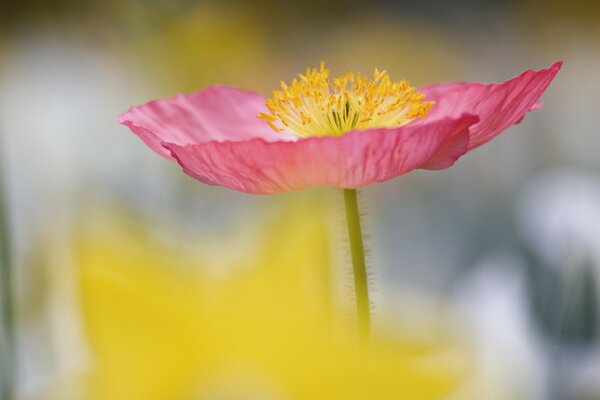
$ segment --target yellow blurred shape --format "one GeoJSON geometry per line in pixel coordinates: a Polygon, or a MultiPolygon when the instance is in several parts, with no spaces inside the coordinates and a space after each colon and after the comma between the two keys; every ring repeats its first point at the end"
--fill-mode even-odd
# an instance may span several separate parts
{"type": "Polygon", "coordinates": [[[101,218],[101,223],[90,223],[94,228],[81,231],[79,260],[83,308],[94,365],[86,398],[106,400],[201,399],[219,400],[322,399],[443,399],[455,390],[464,376],[464,369],[446,355],[454,351],[447,343],[425,344],[376,336],[371,352],[359,352],[351,311],[331,305],[329,292],[332,242],[326,208],[316,202],[301,200],[283,206],[256,229],[250,230],[247,239],[256,249],[222,275],[207,272],[202,247],[218,245],[216,251],[226,254],[244,246],[200,237],[189,237],[179,250],[148,234],[148,226],[127,225],[124,218],[101,218]]]}
{"type": "Polygon", "coordinates": [[[126,42],[127,52],[136,56],[138,63],[138,72],[145,75],[146,79],[154,85],[159,84],[163,86],[165,93],[194,91],[210,84],[218,83],[257,89],[263,76],[265,86],[272,80],[271,76],[263,70],[267,64],[265,54],[268,50],[263,27],[252,14],[238,8],[221,5],[202,4],[190,8],[185,14],[173,19],[167,19],[130,42],[126,42]]]}

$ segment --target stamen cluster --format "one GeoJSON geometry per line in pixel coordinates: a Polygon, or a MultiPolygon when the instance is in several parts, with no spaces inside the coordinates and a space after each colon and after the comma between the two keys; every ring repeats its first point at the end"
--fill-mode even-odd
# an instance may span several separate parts
{"type": "Polygon", "coordinates": [[[271,114],[259,113],[258,118],[265,120],[277,133],[287,127],[301,137],[318,136],[339,136],[354,129],[366,129],[378,127],[394,127],[406,124],[416,118],[424,118],[434,102],[424,100],[424,95],[418,92],[406,81],[393,82],[386,71],[375,69],[372,80],[365,75],[349,72],[330,81],[329,76],[330,72],[321,61],[319,69],[307,67],[306,74],[298,74],[299,79],[293,79],[290,85],[280,82],[281,90],[274,90],[271,98],[265,102],[271,114]]]}

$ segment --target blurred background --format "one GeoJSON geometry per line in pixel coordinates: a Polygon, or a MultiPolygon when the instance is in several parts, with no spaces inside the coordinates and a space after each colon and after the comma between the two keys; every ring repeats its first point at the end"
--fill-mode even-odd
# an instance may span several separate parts
{"type": "Polygon", "coordinates": [[[600,400],[600,131],[595,120],[600,102],[600,5],[597,1],[511,0],[476,1],[306,0],[302,2],[154,0],[37,0],[1,3],[0,16],[0,399],[141,399],[461,399],[600,400]],[[287,80],[323,59],[335,74],[352,70],[370,73],[376,66],[416,86],[439,81],[502,81],[529,68],[540,69],[562,59],[565,66],[544,97],[545,107],[446,171],[420,171],[362,190],[374,296],[375,340],[371,355],[357,355],[353,343],[353,305],[341,195],[329,187],[276,196],[253,196],[198,183],[155,154],[115,119],[132,105],[218,83],[269,93],[280,80],[287,80]]]}

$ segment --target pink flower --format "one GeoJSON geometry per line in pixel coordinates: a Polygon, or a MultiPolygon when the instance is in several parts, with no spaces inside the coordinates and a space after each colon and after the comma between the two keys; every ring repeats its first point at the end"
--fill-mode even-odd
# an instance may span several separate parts
{"type": "Polygon", "coordinates": [[[388,180],[416,169],[446,169],[465,153],[487,142],[506,129],[522,120],[526,113],[541,108],[540,98],[560,69],[563,62],[558,62],[548,68],[537,71],[529,70],[514,78],[499,84],[463,83],[435,84],[415,91],[405,81],[393,83],[385,73],[376,70],[372,82],[360,75],[347,74],[329,83],[328,70],[323,68],[310,70],[289,86],[282,83],[282,90],[274,92],[274,97],[268,101],[257,93],[220,86],[213,86],[192,94],[154,101],[133,108],[118,117],[121,124],[126,125],[157,153],[180,164],[185,173],[204,183],[223,186],[246,193],[265,194],[285,192],[320,186],[356,188],[388,180]]]}

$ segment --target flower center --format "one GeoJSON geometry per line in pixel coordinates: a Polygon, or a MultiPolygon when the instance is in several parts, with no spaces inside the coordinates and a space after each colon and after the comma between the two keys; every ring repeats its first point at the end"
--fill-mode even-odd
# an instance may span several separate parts
{"type": "Polygon", "coordinates": [[[333,84],[329,79],[329,71],[321,61],[320,68],[307,69],[305,74],[298,74],[299,79],[293,79],[289,86],[282,81],[280,90],[274,90],[272,97],[265,102],[270,114],[260,113],[257,117],[266,121],[277,133],[288,128],[300,137],[321,136],[340,136],[352,130],[380,127],[395,127],[406,124],[415,119],[425,117],[433,102],[424,100],[424,94],[418,92],[406,81],[393,82],[386,71],[375,69],[372,80],[363,74],[350,72],[333,79],[333,84]]]}

